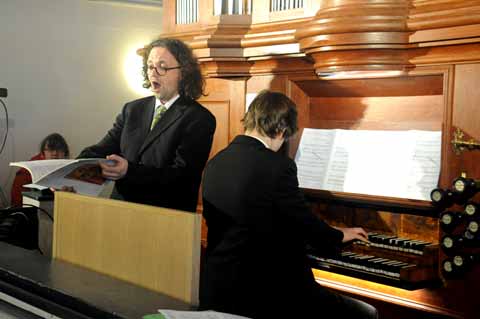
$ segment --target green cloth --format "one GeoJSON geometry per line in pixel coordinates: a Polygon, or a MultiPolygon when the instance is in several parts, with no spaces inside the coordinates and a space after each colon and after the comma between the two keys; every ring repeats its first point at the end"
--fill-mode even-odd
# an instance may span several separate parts
{"type": "Polygon", "coordinates": [[[158,313],[160,314],[151,314],[143,316],[142,319],[165,319],[165,318],[162,314],[158,313]]]}

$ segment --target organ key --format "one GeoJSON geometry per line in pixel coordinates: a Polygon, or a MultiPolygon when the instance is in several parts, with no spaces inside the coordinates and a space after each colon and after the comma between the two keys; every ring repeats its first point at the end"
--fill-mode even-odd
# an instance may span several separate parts
{"type": "Polygon", "coordinates": [[[314,268],[340,273],[369,280],[409,289],[415,289],[418,287],[423,287],[437,280],[435,268],[437,264],[438,256],[438,246],[429,242],[377,233],[368,233],[370,244],[360,241],[356,242],[347,250],[334,257],[323,258],[312,253],[308,255],[314,268]]]}

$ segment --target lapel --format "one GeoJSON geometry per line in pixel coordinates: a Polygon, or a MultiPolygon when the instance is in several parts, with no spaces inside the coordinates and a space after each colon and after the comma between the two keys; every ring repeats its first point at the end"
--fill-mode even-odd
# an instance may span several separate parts
{"type": "MultiPolygon", "coordinates": [[[[182,97],[179,97],[174,103],[163,115],[152,130],[148,134],[141,147],[139,152],[139,156],[166,130],[178,120],[182,117],[187,107],[184,102],[182,97]]],[[[149,120],[145,121],[146,125],[149,126],[153,115],[153,107],[152,109],[149,120]]],[[[149,127],[147,128],[149,131],[149,127]]]]}
{"type": "Polygon", "coordinates": [[[140,125],[139,124],[142,134],[142,142],[146,139],[150,132],[150,127],[155,109],[155,97],[153,96],[151,100],[148,101],[147,107],[141,108],[143,114],[140,115],[141,120],[140,125]]]}

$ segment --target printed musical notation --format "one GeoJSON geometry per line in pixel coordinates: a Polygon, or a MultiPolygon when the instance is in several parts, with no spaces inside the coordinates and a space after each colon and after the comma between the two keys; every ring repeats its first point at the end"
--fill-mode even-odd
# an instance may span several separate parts
{"type": "Polygon", "coordinates": [[[304,128],[295,159],[298,169],[298,175],[300,187],[305,188],[383,196],[425,200],[429,200],[430,191],[437,186],[440,172],[441,142],[441,132],[412,130],[406,131],[330,130],[304,128]]]}

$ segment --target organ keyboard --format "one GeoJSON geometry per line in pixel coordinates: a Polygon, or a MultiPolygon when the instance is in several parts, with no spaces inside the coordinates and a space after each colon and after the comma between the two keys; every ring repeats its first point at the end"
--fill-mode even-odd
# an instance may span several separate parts
{"type": "Polygon", "coordinates": [[[437,268],[438,264],[438,245],[423,241],[376,233],[369,233],[369,244],[357,241],[352,244],[338,255],[331,257],[320,257],[311,251],[308,255],[313,268],[334,272],[412,290],[432,285],[438,282],[437,268]]]}

